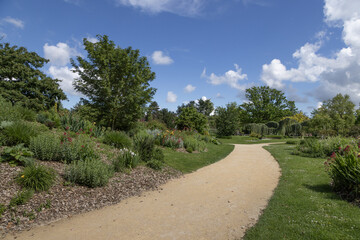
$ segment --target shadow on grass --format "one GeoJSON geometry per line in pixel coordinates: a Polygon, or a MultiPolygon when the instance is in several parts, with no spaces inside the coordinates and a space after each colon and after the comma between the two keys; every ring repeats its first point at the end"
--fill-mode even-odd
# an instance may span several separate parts
{"type": "Polygon", "coordinates": [[[328,184],[320,184],[314,185],[304,184],[302,185],[309,189],[316,192],[321,193],[325,193],[327,198],[330,199],[336,199],[338,200],[342,198],[336,194],[333,190],[331,186],[328,184]]]}

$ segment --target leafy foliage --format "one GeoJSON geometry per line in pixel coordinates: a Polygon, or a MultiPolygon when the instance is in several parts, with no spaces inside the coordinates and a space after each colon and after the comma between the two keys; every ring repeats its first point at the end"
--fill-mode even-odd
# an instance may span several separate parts
{"type": "Polygon", "coordinates": [[[115,171],[116,172],[122,172],[126,169],[132,169],[136,167],[139,162],[139,158],[137,154],[128,149],[124,148],[125,149],[121,149],[121,151],[119,155],[115,158],[112,160],[112,164],[115,171]]]}
{"type": "Polygon", "coordinates": [[[105,186],[113,174],[111,168],[106,164],[100,160],[95,158],[91,158],[81,161],[75,161],[65,168],[65,177],[68,181],[93,188],[98,187],[105,186]]]}
{"type": "Polygon", "coordinates": [[[176,121],[178,129],[186,129],[186,128],[195,130],[202,134],[206,130],[207,126],[207,121],[205,116],[197,111],[194,107],[187,107],[183,109],[182,110],[176,121]]]}
{"type": "Polygon", "coordinates": [[[49,189],[53,184],[55,180],[56,175],[53,169],[47,168],[41,165],[32,165],[24,168],[25,169],[21,172],[20,172],[16,180],[18,184],[19,184],[23,187],[30,189],[32,189],[38,192],[41,191],[45,191],[49,189]]]}
{"type": "Polygon", "coordinates": [[[30,142],[31,137],[35,137],[36,136],[46,129],[43,125],[38,126],[28,122],[18,121],[3,129],[2,131],[6,138],[6,145],[12,146],[23,143],[26,146],[28,146],[30,142]]]}
{"type": "Polygon", "coordinates": [[[344,135],[348,134],[350,128],[355,122],[354,107],[356,106],[351,101],[349,95],[338,94],[333,98],[323,102],[322,106],[318,109],[313,112],[314,116],[310,123],[311,127],[310,129],[314,134],[322,136],[340,135],[344,135]]]}
{"type": "Polygon", "coordinates": [[[334,189],[342,194],[346,194],[346,197],[352,200],[360,197],[360,163],[358,147],[353,147],[347,146],[343,151],[336,153],[334,152],[330,158],[325,162],[329,174],[332,179],[334,189]]]}
{"type": "Polygon", "coordinates": [[[10,200],[9,207],[13,207],[17,205],[22,205],[28,202],[32,197],[34,193],[34,190],[32,189],[26,189],[19,192],[18,192],[16,196],[10,200]]]}
{"type": "Polygon", "coordinates": [[[60,161],[62,156],[61,155],[62,147],[60,141],[60,140],[57,136],[50,134],[43,134],[36,137],[32,138],[31,137],[29,149],[33,152],[35,157],[40,160],[49,161],[60,161]]]}
{"type": "Polygon", "coordinates": [[[9,101],[14,105],[17,103],[27,108],[38,110],[45,110],[55,105],[55,103],[67,98],[59,86],[59,80],[49,78],[43,73],[40,70],[48,60],[44,59],[34,52],[28,52],[26,48],[22,47],[12,46],[8,43],[0,44],[0,95],[9,101]]]}
{"type": "Polygon", "coordinates": [[[245,111],[242,111],[242,123],[265,123],[271,121],[279,121],[284,117],[293,115],[297,113],[297,109],[293,101],[288,101],[284,95],[284,93],[278,90],[271,88],[267,86],[263,86],[259,87],[254,87],[247,89],[245,95],[249,102],[242,103],[241,108],[245,111]]]}
{"type": "Polygon", "coordinates": [[[155,73],[152,72],[146,57],[140,57],[139,50],[134,50],[130,47],[123,49],[119,47],[105,35],[97,35],[99,42],[93,43],[84,38],[84,46],[88,54],[87,59],[80,57],[76,57],[77,63],[72,59],[71,62],[75,72],[79,74],[79,78],[75,80],[74,85],[75,89],[85,95],[88,100],[83,99],[83,103],[94,110],[98,114],[97,119],[106,121],[107,126],[111,126],[114,129],[128,130],[132,124],[138,120],[142,114],[142,110],[151,99],[156,90],[149,86],[149,82],[155,78],[155,73]]]}
{"type": "Polygon", "coordinates": [[[6,161],[10,163],[10,165],[19,165],[27,166],[32,165],[34,161],[33,160],[32,158],[34,154],[27,148],[22,144],[21,144],[11,147],[5,147],[2,153],[2,158],[6,161]]]}
{"type": "Polygon", "coordinates": [[[125,132],[116,131],[112,131],[106,133],[103,138],[103,143],[113,146],[120,149],[125,148],[130,148],[132,144],[132,140],[129,138],[125,132]]]}
{"type": "Polygon", "coordinates": [[[145,131],[134,136],[133,140],[134,142],[134,148],[137,153],[138,153],[141,160],[142,161],[147,162],[151,160],[153,156],[153,154],[155,147],[155,138],[147,133],[145,131]]]}
{"type": "Polygon", "coordinates": [[[226,108],[220,107],[217,108],[215,112],[216,119],[215,120],[216,127],[218,136],[227,136],[234,135],[237,130],[239,130],[240,126],[240,118],[241,110],[239,106],[234,102],[233,102],[226,105],[226,108]]]}

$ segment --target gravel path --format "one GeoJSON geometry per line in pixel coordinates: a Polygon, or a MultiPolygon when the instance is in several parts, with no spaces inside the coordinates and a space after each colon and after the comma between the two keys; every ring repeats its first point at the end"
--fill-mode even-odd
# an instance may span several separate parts
{"type": "Polygon", "coordinates": [[[75,240],[100,239],[109,240],[114,239],[199,239],[238,239],[242,237],[246,229],[255,224],[261,212],[265,208],[277,185],[280,174],[280,169],[278,163],[267,151],[262,148],[265,144],[258,145],[236,145],[234,151],[224,159],[216,163],[201,169],[182,178],[172,180],[164,185],[160,191],[145,192],[141,196],[128,198],[118,204],[62,220],[49,225],[35,228],[29,231],[23,232],[15,236],[9,234],[6,239],[22,239],[43,240],[71,239],[75,240]]]}

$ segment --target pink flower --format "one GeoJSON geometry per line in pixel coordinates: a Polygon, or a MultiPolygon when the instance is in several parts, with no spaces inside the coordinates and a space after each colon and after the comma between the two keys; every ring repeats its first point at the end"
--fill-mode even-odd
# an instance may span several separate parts
{"type": "Polygon", "coordinates": [[[82,145],[81,147],[84,148],[86,146],[82,145]]]}
{"type": "Polygon", "coordinates": [[[69,126],[67,126],[66,129],[67,131],[69,128],[69,126]]]}
{"type": "Polygon", "coordinates": [[[66,131],[65,133],[64,131],[64,135],[67,135],[66,131]]]}
{"type": "Polygon", "coordinates": [[[91,128],[89,130],[91,133],[93,129],[91,128]]]}
{"type": "Polygon", "coordinates": [[[330,157],[331,158],[335,158],[336,157],[336,153],[334,152],[333,152],[330,157]]]}
{"type": "Polygon", "coordinates": [[[67,138],[69,142],[72,142],[72,138],[70,137],[67,138]]]}

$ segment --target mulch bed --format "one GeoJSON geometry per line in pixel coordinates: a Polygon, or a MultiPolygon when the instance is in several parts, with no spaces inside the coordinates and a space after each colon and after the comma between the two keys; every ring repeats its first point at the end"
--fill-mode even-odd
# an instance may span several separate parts
{"type": "MultiPolygon", "coordinates": [[[[115,173],[115,177],[111,178],[107,186],[99,188],[91,188],[75,185],[67,185],[62,176],[64,169],[64,164],[57,162],[41,162],[41,164],[55,169],[58,174],[56,182],[49,191],[45,192],[35,193],[29,202],[24,205],[17,206],[12,210],[7,209],[2,215],[0,219],[0,238],[4,236],[8,233],[26,230],[36,225],[40,225],[49,223],[59,219],[101,208],[105,206],[115,204],[128,197],[140,195],[143,191],[160,189],[158,187],[171,179],[181,177],[182,173],[169,167],[165,167],[160,171],[155,171],[143,166],[139,166],[128,174],[122,173],[115,173]]],[[[14,182],[14,179],[23,168],[18,166],[12,167],[7,163],[0,163],[0,204],[8,206],[11,200],[17,193],[21,189],[19,185],[14,182]]]]}

